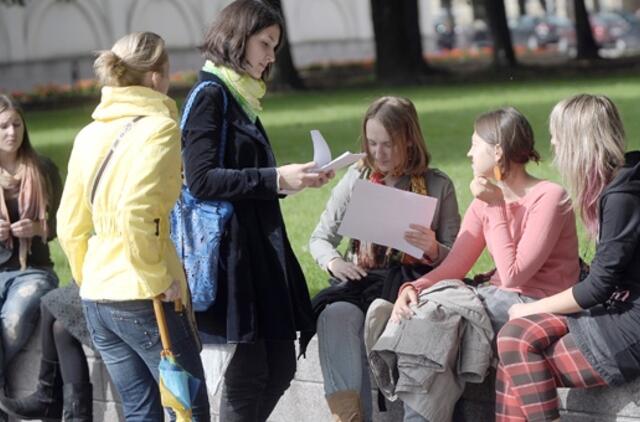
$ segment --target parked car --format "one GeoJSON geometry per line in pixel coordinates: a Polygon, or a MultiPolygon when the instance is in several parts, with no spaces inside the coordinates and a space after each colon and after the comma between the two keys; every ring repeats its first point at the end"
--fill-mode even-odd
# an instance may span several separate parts
{"type": "Polygon", "coordinates": [[[566,19],[551,15],[543,16],[534,16],[524,15],[509,21],[513,44],[517,46],[524,46],[529,49],[533,50],[559,44],[565,34],[564,29],[571,23],[566,19]]]}
{"type": "Polygon", "coordinates": [[[616,56],[633,53],[640,51],[640,20],[633,14],[621,11],[607,11],[591,15],[590,20],[594,37],[601,49],[602,55],[616,56]]]}
{"type": "Polygon", "coordinates": [[[439,50],[450,50],[456,47],[456,32],[453,17],[446,13],[442,13],[435,18],[434,25],[434,30],[436,38],[436,45],[439,50]]]}
{"type": "Polygon", "coordinates": [[[472,24],[470,30],[470,46],[473,48],[478,48],[493,47],[493,40],[488,26],[485,21],[481,20],[475,20],[472,24]]]}
{"type": "Polygon", "coordinates": [[[576,50],[576,35],[574,23],[569,18],[551,15],[547,17],[554,27],[558,37],[558,41],[556,45],[557,51],[563,54],[571,56],[575,56],[576,50]]]}

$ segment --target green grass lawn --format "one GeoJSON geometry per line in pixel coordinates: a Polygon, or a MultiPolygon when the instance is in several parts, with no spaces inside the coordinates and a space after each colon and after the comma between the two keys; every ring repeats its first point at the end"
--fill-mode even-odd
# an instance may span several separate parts
{"type": "MultiPolygon", "coordinates": [[[[264,111],[261,117],[268,132],[280,164],[309,161],[312,157],[312,147],[309,134],[309,129],[320,129],[336,155],[348,149],[354,151],[358,150],[361,119],[369,103],[380,95],[401,95],[412,99],[417,107],[426,141],[433,158],[432,165],[446,172],[454,180],[462,214],[472,198],[467,187],[472,174],[467,156],[474,118],[479,114],[494,108],[509,105],[517,107],[530,119],[537,137],[537,148],[543,156],[543,162],[530,168],[534,175],[558,181],[558,175],[551,165],[548,129],[548,115],[553,105],[562,98],[582,92],[609,95],[621,109],[627,132],[628,149],[640,148],[640,78],[634,75],[622,76],[536,82],[475,83],[442,86],[417,86],[397,88],[379,88],[279,94],[270,95],[264,102],[264,111]]],[[[283,200],[282,205],[291,242],[306,274],[310,290],[314,293],[327,285],[327,275],[316,266],[308,251],[307,242],[333,186],[342,173],[332,183],[321,189],[311,189],[283,200]]],[[[64,174],[73,138],[80,128],[90,121],[91,107],[78,108],[28,113],[27,118],[32,140],[40,152],[53,158],[64,174]]],[[[70,276],[68,265],[56,242],[52,249],[57,272],[64,283],[70,276]]],[[[581,228],[581,254],[589,260],[594,247],[587,241],[581,228]]],[[[488,270],[492,264],[485,254],[474,268],[473,272],[488,270]]]]}

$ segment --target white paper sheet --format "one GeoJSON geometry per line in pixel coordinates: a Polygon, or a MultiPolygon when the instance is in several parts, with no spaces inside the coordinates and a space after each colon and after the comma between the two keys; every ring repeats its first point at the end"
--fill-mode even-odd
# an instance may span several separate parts
{"type": "Polygon", "coordinates": [[[317,165],[316,171],[321,171],[338,170],[344,167],[348,166],[362,158],[367,154],[363,153],[352,153],[347,151],[332,161],[329,146],[321,134],[318,130],[312,130],[310,131],[314,149],[314,155],[313,160],[317,165]]]}
{"type": "Polygon", "coordinates": [[[394,248],[404,252],[416,258],[422,258],[423,251],[407,242],[404,238],[405,231],[411,230],[409,224],[419,224],[430,228],[437,205],[437,199],[435,198],[361,180],[357,180],[354,186],[348,206],[338,231],[341,235],[394,248]]]}

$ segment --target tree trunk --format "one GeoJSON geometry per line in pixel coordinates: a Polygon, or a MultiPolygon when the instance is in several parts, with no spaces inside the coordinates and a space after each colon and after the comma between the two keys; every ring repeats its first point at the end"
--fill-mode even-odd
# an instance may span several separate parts
{"type": "Polygon", "coordinates": [[[575,15],[576,41],[577,43],[577,60],[590,60],[599,58],[598,47],[595,41],[589,19],[589,15],[585,4],[585,0],[574,0],[573,4],[575,15]]]}
{"type": "Polygon", "coordinates": [[[549,12],[548,9],[546,0],[540,0],[540,4],[542,8],[546,15],[549,12]]]}
{"type": "Polygon", "coordinates": [[[472,9],[473,20],[479,20],[486,21],[486,10],[484,6],[484,1],[486,0],[470,0],[472,9]]]}
{"type": "Polygon", "coordinates": [[[487,14],[489,27],[492,35],[494,46],[493,45],[494,66],[501,68],[508,68],[517,66],[517,62],[512,44],[511,35],[507,22],[504,0],[484,0],[485,9],[487,14]]]}
{"type": "Polygon", "coordinates": [[[374,33],[376,54],[376,62],[375,69],[377,78],[380,82],[394,83],[419,80],[420,76],[427,72],[429,68],[422,54],[422,43],[419,22],[418,4],[416,0],[371,0],[371,9],[374,33]]]}
{"type": "Polygon", "coordinates": [[[519,14],[520,16],[524,16],[527,14],[526,7],[527,0],[518,0],[518,6],[519,14]]]}
{"type": "Polygon", "coordinates": [[[279,86],[283,86],[293,89],[304,89],[304,83],[299,74],[294,64],[292,57],[286,29],[286,22],[284,19],[284,12],[281,0],[267,0],[269,4],[278,9],[283,17],[284,35],[278,52],[273,75],[273,83],[279,86]]]}
{"type": "Polygon", "coordinates": [[[453,0],[441,0],[440,5],[441,3],[441,8],[444,9],[448,16],[453,16],[453,11],[452,13],[453,8],[452,4],[453,0]]]}

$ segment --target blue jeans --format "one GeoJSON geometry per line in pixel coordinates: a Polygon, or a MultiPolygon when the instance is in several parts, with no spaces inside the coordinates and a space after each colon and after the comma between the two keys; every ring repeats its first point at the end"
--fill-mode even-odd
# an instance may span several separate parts
{"type": "Polygon", "coordinates": [[[29,267],[23,271],[17,270],[0,270],[0,326],[2,341],[0,347],[0,386],[4,384],[4,370],[7,364],[25,344],[30,337],[38,322],[40,301],[41,297],[58,286],[58,279],[53,271],[48,269],[29,267]]]}
{"type": "MultiPolygon", "coordinates": [[[[127,421],[164,421],[164,414],[160,398],[158,383],[158,367],[162,348],[152,300],[140,300],[116,302],[98,302],[83,300],[83,306],[88,328],[95,346],[102,356],[111,378],[121,397],[125,417],[127,421]]],[[[190,327],[186,314],[175,312],[173,303],[165,303],[164,307],[174,355],[178,363],[187,371],[203,382],[193,402],[193,421],[210,421],[209,406],[203,368],[198,349],[190,327]]]]}
{"type": "Polygon", "coordinates": [[[492,285],[482,285],[477,287],[477,292],[483,303],[488,316],[491,322],[496,337],[500,330],[506,323],[509,319],[508,311],[512,305],[519,303],[529,303],[537,300],[517,292],[504,290],[492,285]]]}
{"type": "Polygon", "coordinates": [[[351,390],[359,392],[365,421],[370,421],[372,417],[372,398],[368,364],[363,337],[365,315],[359,307],[347,302],[335,302],[327,306],[319,316],[317,323],[317,328],[319,356],[324,382],[325,395],[329,396],[339,391],[351,390]]]}

